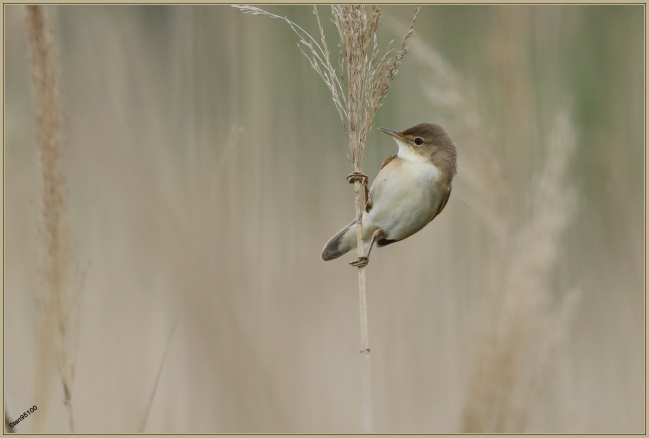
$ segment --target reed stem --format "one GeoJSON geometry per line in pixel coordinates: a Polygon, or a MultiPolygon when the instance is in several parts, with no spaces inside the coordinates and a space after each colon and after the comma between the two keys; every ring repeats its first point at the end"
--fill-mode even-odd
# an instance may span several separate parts
{"type": "MultiPolygon", "coordinates": [[[[371,433],[372,426],[371,403],[370,357],[369,338],[367,311],[367,299],[365,266],[358,267],[358,276],[360,311],[361,333],[361,343],[362,347],[361,352],[363,356],[362,385],[363,411],[363,429],[364,433],[371,433]]],[[[362,217],[365,203],[364,194],[364,187],[361,182],[355,181],[355,186],[357,229],[357,253],[358,257],[364,257],[364,248],[362,236],[362,217]]],[[[360,172],[360,166],[355,166],[355,171],[360,172]]]]}
{"type": "MultiPolygon", "coordinates": [[[[67,205],[64,186],[65,178],[62,166],[63,136],[62,130],[63,112],[58,80],[59,76],[56,45],[51,18],[46,7],[39,5],[28,5],[26,19],[36,103],[37,127],[37,143],[43,168],[42,223],[42,232],[44,255],[42,270],[44,285],[43,303],[44,313],[39,335],[39,359],[36,374],[38,406],[45,411],[49,384],[47,380],[52,369],[52,361],[56,363],[63,388],[65,405],[67,409],[70,432],[75,433],[71,397],[74,374],[66,343],[70,330],[69,273],[70,261],[66,223],[67,205]]],[[[39,430],[45,418],[44,414],[36,416],[35,428],[39,430]]]]}
{"type": "MultiPolygon", "coordinates": [[[[288,24],[300,39],[298,46],[330,90],[346,134],[352,156],[354,173],[362,175],[361,168],[363,152],[374,115],[382,107],[401,61],[408,51],[407,40],[412,36],[419,7],[416,7],[411,23],[398,50],[388,48],[380,58],[376,33],[381,15],[381,6],[372,6],[372,15],[368,18],[365,5],[331,5],[332,20],[339,34],[340,65],[336,69],[332,63],[317,7],[313,10],[320,32],[320,42],[301,27],[286,18],[268,12],[254,6],[234,6],[243,12],[254,15],[264,15],[283,20],[288,24]]],[[[365,269],[364,265],[358,265],[358,276],[361,325],[361,338],[363,361],[363,431],[370,434],[372,428],[371,409],[370,366],[367,314],[367,299],[365,269]]],[[[357,242],[357,255],[360,259],[364,254],[362,219],[366,204],[365,180],[356,179],[354,181],[355,195],[357,242]]]]}

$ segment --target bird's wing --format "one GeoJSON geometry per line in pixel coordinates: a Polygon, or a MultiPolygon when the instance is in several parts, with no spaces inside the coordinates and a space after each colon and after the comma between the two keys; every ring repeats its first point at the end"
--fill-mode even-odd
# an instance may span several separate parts
{"type": "Polygon", "coordinates": [[[436,217],[442,212],[446,205],[450,196],[452,187],[449,185],[446,191],[445,191],[439,207],[437,212],[435,216],[436,217]]]}
{"type": "Polygon", "coordinates": [[[364,185],[365,189],[365,196],[366,202],[365,211],[369,213],[373,205],[372,199],[371,192],[368,188],[367,184],[364,185]]]}
{"type": "Polygon", "coordinates": [[[373,195],[377,193],[381,188],[385,180],[385,174],[382,174],[382,170],[398,156],[394,155],[389,157],[381,163],[381,168],[370,189],[368,193],[367,188],[366,189],[366,206],[365,211],[369,213],[373,206],[373,195]]]}
{"type": "Polygon", "coordinates": [[[385,160],[383,162],[381,165],[380,169],[382,169],[389,163],[398,156],[396,155],[394,155],[389,157],[385,160]]]}

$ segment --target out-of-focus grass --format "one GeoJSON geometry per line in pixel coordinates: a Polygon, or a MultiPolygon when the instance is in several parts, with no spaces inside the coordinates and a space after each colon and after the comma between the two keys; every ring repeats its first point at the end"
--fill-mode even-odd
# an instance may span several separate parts
{"type": "MultiPolygon", "coordinates": [[[[353,432],[361,430],[356,273],[343,262],[322,263],[318,254],[327,238],[353,216],[346,143],[327,90],[295,48],[292,32],[274,21],[252,20],[225,6],[65,6],[56,8],[67,116],[63,168],[67,176],[73,251],[86,270],[74,388],[75,429],[79,432],[131,432],[139,429],[174,319],[181,312],[145,432],[353,432]]],[[[547,157],[543,144],[559,106],[567,99],[579,141],[567,179],[580,195],[573,220],[565,230],[547,284],[554,301],[575,288],[583,293],[563,336],[569,346],[559,350],[546,387],[532,399],[527,432],[642,432],[644,426],[643,233],[643,10],[641,6],[435,6],[422,8],[415,34],[453,68],[477,103],[482,135],[442,104],[429,101],[430,77],[424,66],[407,57],[374,126],[401,129],[426,120],[444,125],[459,146],[458,182],[443,214],[414,237],[375,252],[368,270],[369,322],[372,335],[375,432],[458,432],[491,296],[484,293],[495,230],[485,225],[479,202],[465,178],[482,139],[513,190],[504,214],[514,225],[522,223],[536,201],[526,197],[547,157]]],[[[35,228],[40,188],[26,42],[20,6],[7,6],[5,150],[6,253],[5,288],[6,395],[12,413],[33,404],[34,341],[37,238],[35,228]]],[[[382,159],[394,153],[394,143],[373,131],[365,151],[364,170],[373,178],[382,159]]],[[[49,432],[66,432],[67,421],[59,388],[52,387],[52,410],[45,423],[49,432]]],[[[302,24],[311,22],[311,8],[282,6],[271,10],[302,24]]],[[[385,11],[405,23],[412,8],[394,7],[385,11]]],[[[15,430],[32,432],[30,421],[22,421],[15,430]]],[[[384,30],[382,42],[394,36],[384,30]]]]}

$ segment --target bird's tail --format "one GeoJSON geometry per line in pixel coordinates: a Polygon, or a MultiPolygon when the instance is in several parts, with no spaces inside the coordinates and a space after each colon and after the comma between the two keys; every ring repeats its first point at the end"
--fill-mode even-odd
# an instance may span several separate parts
{"type": "Polygon", "coordinates": [[[321,256],[324,261],[333,260],[343,255],[352,249],[356,243],[356,219],[353,222],[341,230],[326,243],[321,256]]]}

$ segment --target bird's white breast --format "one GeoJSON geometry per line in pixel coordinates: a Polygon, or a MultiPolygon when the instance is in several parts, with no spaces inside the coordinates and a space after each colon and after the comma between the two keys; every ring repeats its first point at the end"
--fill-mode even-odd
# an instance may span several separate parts
{"type": "Polygon", "coordinates": [[[384,167],[376,178],[372,188],[373,207],[367,215],[369,220],[368,224],[386,231],[388,239],[400,240],[418,231],[434,218],[443,197],[443,192],[437,183],[442,175],[438,168],[429,160],[406,146],[399,143],[398,164],[395,160],[384,167]]]}

